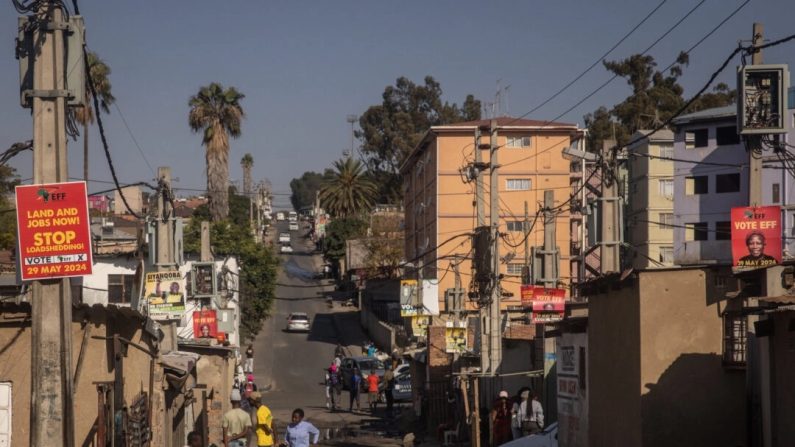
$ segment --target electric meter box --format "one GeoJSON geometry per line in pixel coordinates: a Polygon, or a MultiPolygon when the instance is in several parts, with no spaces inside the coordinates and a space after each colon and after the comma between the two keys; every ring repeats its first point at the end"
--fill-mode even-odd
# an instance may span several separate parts
{"type": "Polygon", "coordinates": [[[787,132],[786,126],[787,110],[787,92],[789,85],[789,73],[787,64],[766,64],[762,65],[747,65],[738,67],[737,92],[737,123],[738,133],[742,135],[767,134],[782,134],[787,132]]]}

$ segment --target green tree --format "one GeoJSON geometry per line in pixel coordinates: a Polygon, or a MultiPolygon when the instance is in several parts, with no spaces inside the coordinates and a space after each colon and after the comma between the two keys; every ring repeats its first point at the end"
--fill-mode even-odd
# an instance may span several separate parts
{"type": "Polygon", "coordinates": [[[206,173],[210,212],[214,222],[222,220],[228,215],[227,189],[229,174],[228,158],[229,152],[229,136],[236,138],[241,135],[241,123],[245,115],[240,102],[245,96],[233,87],[225,89],[221,84],[213,82],[209,86],[201,87],[198,93],[190,98],[189,126],[195,133],[202,132],[202,142],[206,150],[206,173]]]}
{"type": "Polygon", "coordinates": [[[402,229],[402,215],[394,214],[386,214],[384,215],[373,215],[370,220],[370,236],[365,239],[365,246],[368,252],[364,261],[368,271],[368,277],[388,278],[394,278],[398,276],[400,264],[404,261],[404,233],[402,229]]]}
{"type": "Polygon", "coordinates": [[[7,199],[13,192],[15,186],[19,184],[19,180],[17,176],[14,168],[7,166],[0,166],[0,249],[9,250],[13,250],[17,243],[17,231],[16,218],[11,202],[7,199]]]}
{"type": "Polygon", "coordinates": [[[379,201],[387,203],[399,201],[402,197],[401,181],[399,175],[399,169],[406,157],[417,144],[422,136],[431,126],[480,119],[481,103],[471,95],[467,96],[462,108],[442,100],[442,90],[440,84],[431,76],[426,76],[423,85],[419,85],[404,77],[397,78],[394,86],[387,86],[383,92],[381,104],[371,106],[361,116],[359,122],[360,130],[356,131],[356,137],[362,141],[361,150],[368,168],[378,181],[379,193],[379,201]]]}
{"type": "MultiPolygon", "coordinates": [[[[115,102],[115,98],[112,93],[112,88],[110,80],[111,69],[96,53],[89,51],[87,54],[87,61],[90,78],[93,83],[99,105],[103,112],[110,113],[109,107],[115,102]]],[[[76,120],[83,128],[83,176],[85,181],[89,181],[89,142],[88,131],[89,125],[93,124],[95,119],[93,105],[93,100],[90,87],[87,85],[85,89],[84,106],[72,109],[76,120]]],[[[87,75],[86,83],[90,82],[87,75]]]]}
{"type": "Polygon", "coordinates": [[[361,162],[350,157],[333,162],[335,170],[330,177],[324,181],[319,193],[321,205],[334,218],[343,217],[359,216],[368,211],[372,208],[377,191],[375,183],[368,177],[361,162]]]}
{"type": "MultiPolygon", "coordinates": [[[[210,226],[211,241],[214,254],[218,256],[236,256],[240,262],[239,293],[241,305],[241,340],[249,339],[258,333],[264,320],[269,316],[274,298],[279,261],[271,247],[256,243],[249,227],[248,212],[249,198],[238,195],[231,187],[229,193],[230,210],[228,219],[214,222],[210,226]]],[[[186,253],[198,254],[200,250],[200,232],[201,222],[209,220],[210,216],[209,206],[203,205],[197,208],[188,226],[185,230],[184,245],[186,253]]]]}
{"type": "Polygon", "coordinates": [[[323,240],[322,249],[325,258],[334,263],[338,263],[341,258],[345,256],[345,244],[348,239],[353,239],[365,236],[367,232],[367,223],[358,217],[345,217],[332,220],[326,227],[326,234],[323,240]]]}
{"type": "Polygon", "coordinates": [[[331,169],[326,169],[323,174],[311,171],[304,172],[301,177],[292,179],[290,183],[291,193],[290,199],[292,205],[295,210],[299,210],[313,205],[317,194],[324,180],[330,178],[332,173],[331,169]]]}
{"type": "MultiPolygon", "coordinates": [[[[684,90],[678,81],[689,62],[689,56],[682,51],[675,62],[666,72],[657,71],[657,64],[652,56],[636,54],[620,61],[603,61],[605,68],[610,72],[625,79],[632,90],[630,95],[611,109],[601,107],[583,118],[589,130],[588,141],[589,150],[600,151],[604,140],[613,139],[623,146],[637,130],[653,128],[669,119],[684,106],[686,100],[683,96],[684,90]]],[[[688,113],[708,108],[728,105],[734,103],[735,91],[729,89],[726,84],[721,83],[714,88],[713,92],[703,95],[684,111],[688,113]]]]}

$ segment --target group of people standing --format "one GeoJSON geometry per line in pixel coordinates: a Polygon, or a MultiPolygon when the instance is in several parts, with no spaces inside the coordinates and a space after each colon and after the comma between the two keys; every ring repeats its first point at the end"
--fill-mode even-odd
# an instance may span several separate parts
{"type": "MultiPolygon", "coordinates": [[[[270,447],[274,446],[299,447],[307,447],[318,442],[320,433],[314,425],[304,420],[305,415],[303,409],[297,407],[292,413],[291,421],[287,428],[281,441],[273,423],[273,416],[270,409],[262,403],[262,395],[257,391],[253,391],[247,382],[246,389],[242,394],[239,388],[233,388],[231,395],[231,401],[232,409],[224,414],[222,423],[223,435],[223,442],[225,447],[270,447]]],[[[249,378],[253,383],[253,376],[249,374],[249,378]]]]}
{"type": "Polygon", "coordinates": [[[508,392],[503,390],[493,404],[490,415],[492,427],[492,445],[497,446],[518,438],[540,432],[544,426],[544,416],[542,406],[538,399],[538,395],[531,389],[527,387],[522,387],[514,398],[509,397],[508,392]]]}
{"type": "MultiPolygon", "coordinates": [[[[357,367],[352,370],[348,385],[349,397],[349,412],[354,412],[354,404],[357,412],[361,411],[360,396],[362,392],[367,392],[368,404],[371,414],[375,414],[380,397],[381,388],[383,389],[387,407],[387,416],[392,417],[394,403],[393,392],[395,381],[394,373],[392,367],[387,367],[383,377],[379,377],[375,370],[370,370],[366,377],[357,367]]],[[[343,387],[344,377],[341,370],[342,357],[338,351],[334,359],[325,371],[326,407],[333,412],[341,409],[341,395],[343,387]]]]}

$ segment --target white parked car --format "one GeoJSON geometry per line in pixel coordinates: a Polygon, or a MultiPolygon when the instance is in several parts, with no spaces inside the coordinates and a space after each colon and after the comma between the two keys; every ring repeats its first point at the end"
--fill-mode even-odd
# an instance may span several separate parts
{"type": "Polygon", "coordinates": [[[280,252],[283,253],[293,253],[293,248],[289,245],[282,245],[280,248],[280,252]]]}
{"type": "Polygon", "coordinates": [[[278,212],[276,216],[276,220],[279,221],[283,221],[285,220],[285,216],[283,212],[278,212]]]}
{"type": "Polygon", "coordinates": [[[300,331],[305,332],[309,332],[310,328],[310,322],[309,318],[307,314],[302,312],[292,312],[287,318],[287,325],[286,330],[290,332],[295,332],[300,331]]]}
{"type": "Polygon", "coordinates": [[[297,231],[299,230],[299,226],[297,222],[290,222],[289,225],[289,230],[292,231],[297,231]]]}
{"type": "Polygon", "coordinates": [[[279,236],[278,241],[281,243],[289,244],[291,242],[291,238],[289,233],[283,232],[284,233],[280,233],[279,236]]]}
{"type": "Polygon", "coordinates": [[[544,428],[541,432],[514,440],[508,443],[502,444],[502,447],[558,447],[558,425],[556,421],[544,428]]]}

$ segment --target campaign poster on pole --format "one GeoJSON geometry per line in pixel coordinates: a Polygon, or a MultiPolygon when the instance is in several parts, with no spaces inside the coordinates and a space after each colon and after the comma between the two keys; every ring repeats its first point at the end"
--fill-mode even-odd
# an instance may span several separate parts
{"type": "Polygon", "coordinates": [[[15,186],[17,224],[19,247],[20,274],[22,281],[90,275],[92,271],[92,257],[90,223],[85,182],[71,182],[15,186]]]}
{"type": "Polygon", "coordinates": [[[216,310],[205,309],[203,310],[193,312],[193,326],[194,338],[216,338],[218,333],[217,326],[217,315],[216,310]]]}
{"type": "Polygon", "coordinates": [[[776,265],[781,262],[782,249],[781,234],[781,206],[765,206],[763,207],[739,207],[731,209],[731,233],[733,265],[742,268],[758,268],[776,265]]]}
{"type": "Polygon", "coordinates": [[[185,280],[179,271],[147,272],[144,287],[144,297],[148,307],[149,315],[152,319],[179,319],[185,311],[185,280]]]}
{"type": "MultiPolygon", "coordinates": [[[[566,290],[542,287],[538,286],[531,286],[532,299],[530,307],[532,311],[531,318],[534,323],[550,323],[562,320],[566,309],[566,290]]],[[[526,303],[523,299],[522,304],[526,303]]]]}

